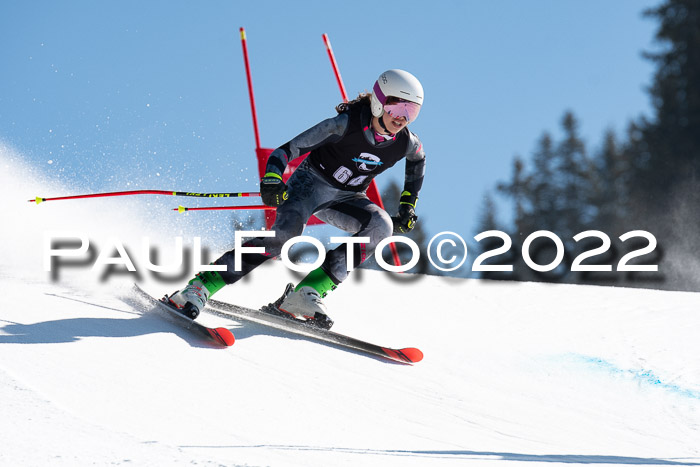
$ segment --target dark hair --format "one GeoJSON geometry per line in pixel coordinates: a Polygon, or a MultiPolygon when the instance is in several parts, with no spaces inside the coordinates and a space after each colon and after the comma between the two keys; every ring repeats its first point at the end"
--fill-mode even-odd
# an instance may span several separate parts
{"type": "Polygon", "coordinates": [[[360,93],[356,99],[338,104],[335,108],[339,114],[347,111],[353,108],[358,107],[364,105],[369,105],[371,101],[371,93],[360,93]]]}

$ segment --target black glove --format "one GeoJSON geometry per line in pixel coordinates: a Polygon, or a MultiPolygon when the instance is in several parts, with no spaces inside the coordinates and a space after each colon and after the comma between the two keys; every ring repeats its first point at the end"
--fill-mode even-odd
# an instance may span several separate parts
{"type": "Polygon", "coordinates": [[[415,227],[418,217],[415,213],[415,205],[417,201],[417,197],[406,191],[404,191],[401,197],[398,215],[392,217],[393,227],[393,233],[408,233],[415,227]]]}
{"type": "Polygon", "coordinates": [[[260,192],[263,203],[268,206],[275,207],[280,206],[288,197],[286,184],[283,181],[281,176],[273,172],[267,172],[260,182],[260,192]]]}

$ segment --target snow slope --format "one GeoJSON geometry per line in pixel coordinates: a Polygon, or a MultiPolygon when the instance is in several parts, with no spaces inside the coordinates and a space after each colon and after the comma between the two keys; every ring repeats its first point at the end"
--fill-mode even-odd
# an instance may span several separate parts
{"type": "MultiPolygon", "coordinates": [[[[43,238],[48,230],[84,231],[94,245],[110,245],[109,237],[119,238],[129,251],[136,251],[145,235],[166,252],[175,234],[186,237],[211,235],[212,224],[228,222],[226,216],[191,213],[179,217],[151,199],[76,201],[35,206],[26,199],[91,191],[47,183],[8,148],[0,147],[0,185],[7,197],[0,266],[0,282],[5,300],[0,313],[0,465],[144,465],[323,466],[678,465],[700,465],[700,354],[698,294],[597,287],[505,283],[412,276],[396,278],[386,273],[362,270],[326,299],[338,331],[388,346],[421,347],[426,359],[414,366],[389,363],[252,324],[203,315],[202,322],[230,327],[238,339],[231,349],[213,348],[165,319],[131,291],[134,275],[111,274],[104,282],[87,266],[61,270],[57,281],[42,269],[43,238]]],[[[255,307],[276,298],[287,281],[297,280],[280,262],[269,262],[244,281],[217,294],[218,299],[255,307]]],[[[173,290],[182,280],[165,283],[144,272],[138,282],[158,295],[173,290]]],[[[218,254],[225,246],[213,244],[218,254]]]]}

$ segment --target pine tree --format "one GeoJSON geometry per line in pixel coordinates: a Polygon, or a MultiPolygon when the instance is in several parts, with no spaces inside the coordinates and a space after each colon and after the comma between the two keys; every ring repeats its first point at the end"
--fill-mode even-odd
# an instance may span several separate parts
{"type": "Polygon", "coordinates": [[[591,200],[588,194],[596,176],[595,166],[586,153],[585,146],[578,134],[578,123],[573,113],[567,111],[561,120],[565,138],[556,144],[549,133],[545,132],[540,138],[532,157],[532,164],[526,164],[519,156],[514,160],[511,182],[498,184],[498,190],[513,200],[515,212],[515,228],[519,238],[538,230],[551,230],[565,239],[569,239],[583,228],[591,223],[595,216],[596,210],[591,204],[591,200]]]}
{"type": "Polygon", "coordinates": [[[655,37],[663,48],[661,52],[644,54],[658,65],[650,92],[655,112],[654,118],[650,121],[644,120],[639,124],[642,135],[634,148],[638,161],[633,180],[634,195],[640,217],[661,216],[673,209],[680,198],[694,197],[700,182],[700,52],[700,2],[693,0],[668,0],[660,6],[647,11],[645,15],[660,20],[660,26],[655,37]]]}
{"type": "Polygon", "coordinates": [[[666,277],[666,287],[674,289],[696,290],[700,289],[700,281],[695,274],[689,273],[700,266],[695,259],[700,248],[700,120],[700,16],[700,2],[693,0],[668,0],[660,6],[647,11],[646,15],[660,21],[656,37],[662,48],[660,52],[645,54],[658,65],[650,92],[654,109],[654,118],[640,120],[636,125],[636,131],[630,141],[628,150],[635,162],[631,182],[631,208],[635,227],[650,231],[656,236],[663,255],[661,267],[666,277]]]}
{"type": "MultiPolygon", "coordinates": [[[[491,194],[487,192],[484,196],[478,224],[478,231],[476,235],[490,231],[500,231],[505,232],[504,227],[500,225],[497,219],[497,213],[495,200],[491,194]]],[[[495,237],[487,237],[479,241],[475,253],[473,257],[476,258],[485,252],[492,251],[503,246],[503,241],[495,237]]],[[[505,254],[490,258],[483,264],[491,265],[512,265],[518,259],[513,248],[511,250],[505,254]]],[[[479,272],[481,279],[502,280],[515,280],[514,273],[510,272],[492,271],[479,272]]]]}
{"type": "Polygon", "coordinates": [[[589,204],[597,210],[590,227],[605,232],[609,235],[616,236],[625,232],[625,226],[629,226],[629,206],[630,176],[631,162],[622,145],[618,140],[613,130],[607,130],[605,134],[602,148],[594,158],[595,170],[595,175],[589,190],[589,204]]]}
{"type": "MultiPolygon", "coordinates": [[[[665,288],[698,290],[700,281],[687,272],[700,269],[700,264],[695,259],[700,247],[700,96],[700,0],[667,0],[661,5],[644,13],[660,21],[656,37],[663,47],[660,52],[645,54],[658,66],[650,92],[655,116],[630,122],[625,140],[619,141],[612,131],[606,132],[601,149],[589,157],[578,133],[578,124],[573,112],[567,112],[561,120],[565,138],[557,143],[546,133],[540,138],[530,165],[518,157],[514,162],[511,180],[498,186],[499,191],[512,200],[515,212],[513,239],[515,243],[534,230],[545,229],[555,232],[567,245],[571,245],[570,236],[589,229],[601,230],[613,239],[630,230],[648,230],[657,237],[659,245],[653,255],[646,255],[642,261],[659,264],[668,280],[665,288]]],[[[658,277],[646,275],[644,279],[654,281],[658,277]]],[[[663,284],[649,282],[655,287],[663,284]]]]}
{"type": "MultiPolygon", "coordinates": [[[[532,162],[527,165],[519,156],[514,161],[511,182],[498,184],[498,190],[513,201],[515,213],[515,228],[511,235],[514,250],[519,251],[526,238],[536,231],[547,230],[556,234],[565,245],[568,252],[574,251],[577,245],[572,237],[595,224],[599,209],[595,203],[603,197],[602,192],[597,198],[593,187],[598,186],[603,190],[603,178],[594,161],[588,157],[584,143],[578,133],[578,122],[573,112],[565,112],[561,121],[564,137],[557,143],[547,131],[542,134],[532,155],[532,162]]],[[[561,280],[561,272],[546,274],[536,273],[528,268],[519,255],[514,259],[515,278],[523,280],[561,280]]],[[[531,251],[531,258],[542,265],[554,258],[554,247],[549,240],[543,239],[534,242],[531,251]]]]}
{"type": "Polygon", "coordinates": [[[586,154],[585,146],[578,133],[578,121],[572,112],[568,111],[564,116],[561,123],[564,133],[564,138],[560,143],[556,152],[556,157],[559,164],[555,180],[559,184],[560,198],[560,221],[557,226],[557,232],[565,241],[571,238],[587,226],[592,220],[595,214],[589,203],[588,194],[594,175],[591,164],[586,154]]]}
{"type": "Polygon", "coordinates": [[[533,167],[534,171],[531,177],[531,183],[533,211],[532,216],[537,219],[541,229],[554,230],[558,230],[559,224],[561,220],[558,206],[559,194],[555,183],[556,155],[552,138],[548,132],[544,132],[538,141],[537,148],[533,154],[533,167]]]}
{"type": "Polygon", "coordinates": [[[511,181],[508,183],[499,183],[497,188],[499,192],[510,198],[513,202],[515,214],[514,222],[515,224],[515,230],[518,235],[531,230],[532,226],[531,217],[531,210],[530,187],[531,183],[529,178],[525,172],[525,165],[520,157],[516,157],[513,162],[511,181]]]}

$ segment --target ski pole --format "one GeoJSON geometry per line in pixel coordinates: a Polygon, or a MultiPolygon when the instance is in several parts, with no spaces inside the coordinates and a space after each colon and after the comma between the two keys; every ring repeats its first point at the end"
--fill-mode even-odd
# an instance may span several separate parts
{"type": "Polygon", "coordinates": [[[126,191],[88,194],[82,195],[48,198],[38,197],[28,200],[28,202],[34,202],[37,204],[48,201],[53,201],[105,197],[139,195],[149,194],[154,195],[186,196],[193,197],[220,198],[261,196],[259,192],[246,192],[224,193],[202,193],[175,191],[157,190],[135,190],[133,191],[126,191]]]}
{"type": "Polygon", "coordinates": [[[277,208],[263,205],[252,205],[250,206],[234,206],[212,207],[197,207],[191,208],[180,206],[178,208],[174,208],[171,210],[181,213],[188,211],[216,210],[274,210],[277,208]]]}

